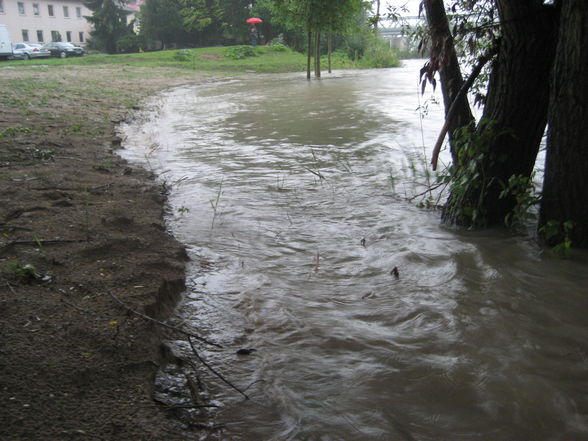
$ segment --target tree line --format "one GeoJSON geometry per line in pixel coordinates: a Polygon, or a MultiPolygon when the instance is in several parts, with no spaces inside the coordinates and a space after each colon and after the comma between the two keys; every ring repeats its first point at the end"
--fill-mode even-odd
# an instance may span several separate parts
{"type": "Polygon", "coordinates": [[[124,0],[87,0],[86,4],[93,14],[87,18],[93,25],[94,29],[91,34],[90,44],[93,48],[110,53],[125,52],[183,47],[199,47],[217,45],[248,44],[251,32],[250,27],[245,21],[248,17],[262,17],[264,22],[257,25],[256,29],[263,43],[267,43],[278,37],[291,48],[301,51],[308,50],[307,39],[309,31],[315,37],[313,50],[324,48],[330,45],[332,49],[343,48],[352,56],[362,56],[369,44],[374,18],[371,1],[355,0],[147,0],[141,5],[140,12],[133,22],[129,22],[130,12],[126,10],[124,0]],[[321,43],[315,39],[327,34],[332,37],[321,43]]]}

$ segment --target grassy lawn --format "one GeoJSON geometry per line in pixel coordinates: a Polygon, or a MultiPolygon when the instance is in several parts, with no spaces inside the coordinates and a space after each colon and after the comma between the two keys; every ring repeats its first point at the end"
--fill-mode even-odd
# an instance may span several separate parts
{"type": "MultiPolygon", "coordinates": [[[[288,49],[279,51],[272,48],[263,46],[255,48],[256,55],[240,59],[234,59],[229,56],[232,47],[211,47],[194,49],[162,51],[112,55],[104,54],[90,55],[64,59],[55,58],[30,60],[16,60],[2,63],[0,66],[57,66],[80,65],[94,66],[99,65],[110,65],[148,67],[164,67],[200,71],[223,72],[230,73],[261,72],[272,73],[305,71],[306,65],[306,56],[288,49]]],[[[351,61],[343,57],[333,56],[333,68],[337,69],[355,67],[351,61]]],[[[323,58],[323,66],[326,71],[326,57],[323,58]]]]}

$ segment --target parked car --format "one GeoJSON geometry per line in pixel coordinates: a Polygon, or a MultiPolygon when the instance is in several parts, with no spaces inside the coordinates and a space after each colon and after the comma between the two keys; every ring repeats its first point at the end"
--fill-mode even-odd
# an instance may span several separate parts
{"type": "Polygon", "coordinates": [[[18,43],[13,45],[13,58],[19,58],[27,60],[28,59],[35,58],[50,57],[51,53],[39,44],[27,43],[18,43]]]}
{"type": "Polygon", "coordinates": [[[79,47],[67,42],[51,42],[44,46],[44,49],[48,50],[51,54],[51,56],[57,57],[64,58],[72,56],[81,56],[85,54],[83,48],[79,47]]]}

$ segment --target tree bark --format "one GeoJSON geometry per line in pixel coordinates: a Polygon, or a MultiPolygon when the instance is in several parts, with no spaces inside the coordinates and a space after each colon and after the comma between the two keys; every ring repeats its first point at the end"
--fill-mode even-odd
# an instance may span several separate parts
{"type": "Polygon", "coordinates": [[[489,153],[485,156],[483,167],[488,177],[493,180],[484,198],[483,208],[487,225],[500,224],[516,205],[515,196],[499,197],[511,176],[518,175],[529,177],[532,172],[546,124],[549,99],[549,78],[555,50],[555,31],[557,27],[556,14],[553,6],[545,6],[541,0],[496,0],[501,24],[502,36],[500,42],[498,58],[494,64],[488,87],[488,95],[484,111],[483,118],[495,122],[497,133],[487,148],[489,153]]]}
{"type": "MultiPolygon", "coordinates": [[[[588,174],[588,49],[588,2],[584,0],[567,0],[562,5],[558,42],[551,84],[549,120],[545,174],[540,217],[540,227],[553,220],[562,224],[571,220],[574,224],[570,234],[573,246],[588,248],[588,186],[585,181],[588,174]]],[[[557,235],[549,241],[553,244],[563,241],[563,230],[557,235]]]]}

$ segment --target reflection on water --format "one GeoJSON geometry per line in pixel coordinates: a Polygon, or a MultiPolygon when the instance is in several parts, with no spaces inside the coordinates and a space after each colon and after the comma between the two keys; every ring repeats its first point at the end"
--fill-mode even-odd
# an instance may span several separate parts
{"type": "Polygon", "coordinates": [[[216,419],[227,427],[218,440],[588,440],[588,294],[587,255],[579,253],[575,261],[560,261],[542,252],[532,241],[500,231],[462,232],[439,225],[438,213],[419,210],[405,198],[422,190],[414,181],[425,182],[423,141],[430,148],[442,123],[442,106],[417,94],[418,62],[409,62],[405,68],[374,71],[350,71],[308,83],[300,74],[253,76],[176,89],[153,100],[153,109],[142,121],[126,127],[126,157],[146,164],[172,185],[170,227],[177,238],[188,245],[192,259],[188,280],[191,287],[179,314],[200,333],[216,339],[228,350],[202,350],[208,360],[239,386],[262,379],[247,391],[252,400],[244,402],[232,390],[217,388],[223,406],[216,419]],[[256,348],[254,355],[236,356],[236,348],[256,348]],[[419,115],[426,109],[422,130],[419,115]],[[399,278],[390,273],[397,266],[399,278]]]}

